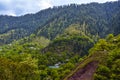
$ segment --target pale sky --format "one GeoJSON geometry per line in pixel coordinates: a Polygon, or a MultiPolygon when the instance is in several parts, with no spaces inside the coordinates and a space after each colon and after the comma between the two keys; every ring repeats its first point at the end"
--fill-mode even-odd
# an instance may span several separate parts
{"type": "Polygon", "coordinates": [[[101,3],[113,1],[118,1],[116,0],[0,0],[0,15],[7,15],[18,16],[30,13],[35,13],[43,9],[44,9],[55,6],[65,5],[73,3],[80,4],[84,3],[97,2],[101,3]]]}

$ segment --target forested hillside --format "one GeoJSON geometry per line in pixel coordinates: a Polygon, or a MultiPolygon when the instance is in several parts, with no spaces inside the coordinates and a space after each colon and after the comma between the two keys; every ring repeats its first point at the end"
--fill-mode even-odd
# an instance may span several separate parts
{"type": "Polygon", "coordinates": [[[63,34],[58,36],[57,38],[50,42],[49,40],[43,37],[37,37],[34,35],[29,36],[31,37],[26,37],[17,41],[15,41],[12,43],[8,45],[1,46],[0,49],[0,79],[3,80],[7,80],[5,79],[12,80],[34,80],[48,80],[46,79],[55,80],[60,80],[64,78],[72,69],[74,69],[76,64],[84,59],[88,53],[88,51],[93,45],[93,40],[92,40],[88,37],[84,35],[85,36],[80,36],[78,30],[75,30],[73,34],[69,31],[67,31],[63,34]]]}
{"type": "Polygon", "coordinates": [[[120,35],[116,36],[112,36],[114,35],[110,34],[104,39],[100,39],[94,46],[94,47],[89,50],[89,56],[81,62],[79,64],[68,76],[63,79],[66,80],[119,80],[120,78],[120,35]]]}
{"type": "MultiPolygon", "coordinates": [[[[118,2],[111,2],[102,4],[94,3],[83,5],[85,4],[81,5],[79,5],[73,4],[68,6],[62,7],[64,8],[59,10],[60,14],[53,18],[49,20],[46,24],[45,24],[41,26],[45,26],[39,29],[41,30],[38,30],[38,34],[45,36],[50,39],[53,39],[57,35],[62,33],[64,29],[65,29],[71,25],[74,24],[87,25],[83,27],[86,27],[82,29],[86,29],[84,30],[80,29],[85,32],[86,30],[89,34],[94,35],[98,35],[100,37],[105,37],[107,34],[112,33],[119,34],[113,29],[117,29],[113,27],[115,23],[111,24],[111,22],[112,22],[118,17],[113,17],[116,16],[117,16],[119,11],[120,5],[120,3],[118,2]],[[110,30],[112,27],[112,31],[110,30]]],[[[118,21],[120,20],[116,20],[116,23],[120,22],[118,21]]],[[[57,8],[56,6],[56,9],[59,9],[59,7],[57,8]]]]}
{"type": "Polygon", "coordinates": [[[117,34],[119,33],[119,17],[116,17],[120,15],[119,14],[120,2],[116,1],[117,2],[109,2],[101,4],[97,3],[83,4],[81,5],[73,4],[65,6],[61,6],[57,7],[49,8],[45,10],[43,10],[35,14],[29,14],[22,16],[18,17],[8,16],[0,16],[0,42],[1,46],[3,43],[9,43],[15,40],[17,40],[26,36],[29,36],[30,34],[35,33],[36,35],[40,35],[44,36],[49,39],[54,39],[57,35],[62,33],[66,28],[73,24],[80,24],[80,25],[84,24],[86,25],[86,29],[83,31],[87,30],[90,35],[97,35],[100,37],[105,37],[108,33],[112,33],[117,34]],[[113,26],[117,25],[116,26],[116,27],[113,26]],[[113,22],[115,23],[110,23],[113,22]]]}
{"type": "Polygon", "coordinates": [[[35,14],[29,14],[22,16],[17,17],[9,16],[0,16],[0,80],[120,80],[120,1],[116,1],[114,2],[98,3],[80,4],[82,5],[73,4],[50,8],[43,10],[35,14]]]}

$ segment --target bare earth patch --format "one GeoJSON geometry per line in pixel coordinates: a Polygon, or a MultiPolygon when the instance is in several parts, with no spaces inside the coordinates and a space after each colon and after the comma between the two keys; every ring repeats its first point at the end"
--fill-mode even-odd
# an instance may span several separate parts
{"type": "Polygon", "coordinates": [[[98,62],[94,61],[92,62],[91,62],[88,64],[83,68],[79,70],[74,74],[70,77],[69,76],[68,80],[93,80],[93,78],[94,72],[95,72],[98,65],[98,62]]]}

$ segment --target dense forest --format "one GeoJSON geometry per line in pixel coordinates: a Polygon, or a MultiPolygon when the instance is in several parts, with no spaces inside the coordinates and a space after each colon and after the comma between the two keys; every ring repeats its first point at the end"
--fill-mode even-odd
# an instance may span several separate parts
{"type": "Polygon", "coordinates": [[[96,35],[103,38],[104,37],[108,34],[110,33],[114,33],[116,36],[119,32],[119,25],[120,21],[119,18],[120,9],[119,11],[120,5],[120,4],[117,0],[116,2],[109,2],[101,4],[97,3],[84,4],[80,5],[74,4],[50,8],[43,10],[35,14],[29,14],[22,16],[18,17],[8,16],[0,16],[0,44],[2,45],[3,43],[8,44],[13,41],[16,40],[23,38],[32,34],[33,33],[37,35],[43,36],[47,38],[52,40],[53,39],[58,35],[62,33],[66,28],[73,24],[86,25],[86,27],[81,29],[83,32],[88,31],[89,35],[93,35],[94,36],[96,35]],[[113,27],[114,26],[116,27],[113,27]]]}
{"type": "Polygon", "coordinates": [[[64,80],[119,80],[120,78],[120,35],[116,36],[113,36],[113,34],[109,34],[105,39],[100,39],[94,46],[94,47],[89,50],[89,54],[82,62],[81,64],[80,62],[76,69],[74,69],[67,77],[66,76],[64,80]],[[88,75],[89,73],[90,75],[91,73],[92,77],[88,75]],[[81,76],[86,75],[83,77],[81,76]],[[87,72],[88,74],[86,74],[87,72]],[[97,69],[94,69],[95,68],[97,69]],[[80,74],[82,75],[79,75],[80,74]]]}
{"type": "Polygon", "coordinates": [[[0,80],[80,80],[120,80],[120,1],[114,1],[116,2],[96,3],[82,4],[80,5],[74,4],[55,7],[42,10],[37,13],[33,14],[28,14],[21,16],[17,17],[9,16],[5,16],[1,15],[0,18],[0,80]]]}

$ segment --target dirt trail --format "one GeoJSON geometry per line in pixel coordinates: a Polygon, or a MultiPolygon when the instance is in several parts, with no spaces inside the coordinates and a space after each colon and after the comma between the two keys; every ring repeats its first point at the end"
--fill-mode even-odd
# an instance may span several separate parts
{"type": "Polygon", "coordinates": [[[77,72],[67,79],[68,80],[93,80],[93,75],[96,70],[98,63],[99,62],[94,61],[92,62],[91,62],[88,64],[83,68],[77,71],[77,72]]]}

